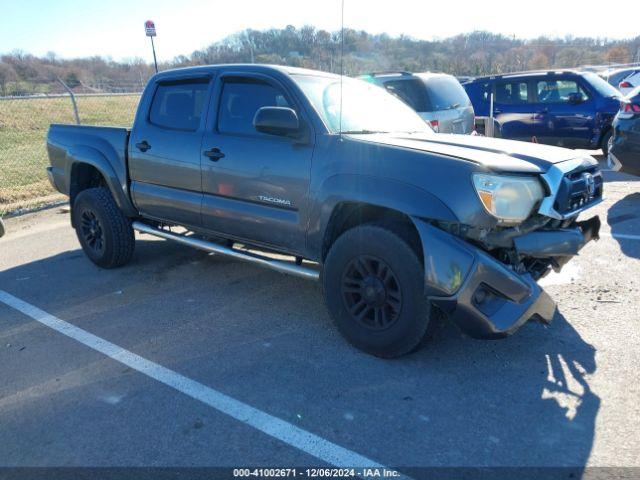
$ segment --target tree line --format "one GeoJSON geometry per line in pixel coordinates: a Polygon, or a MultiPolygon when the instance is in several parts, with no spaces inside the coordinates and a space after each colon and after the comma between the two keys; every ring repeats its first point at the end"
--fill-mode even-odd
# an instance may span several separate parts
{"type": "MultiPolygon", "coordinates": [[[[392,37],[386,34],[371,34],[364,31],[345,29],[343,43],[340,32],[330,32],[309,26],[287,28],[261,31],[249,29],[234,34],[205,48],[160,64],[160,69],[218,63],[270,63],[318,69],[337,73],[341,70],[350,75],[382,70],[439,71],[457,75],[474,76],[535,69],[568,68],[589,65],[612,65],[640,61],[640,36],[626,40],[611,40],[599,38],[553,38],[543,37],[527,40],[484,31],[479,31],[437,40],[419,40],[406,36],[392,37]]],[[[140,91],[153,72],[151,64],[140,58],[117,61],[107,57],[95,56],[90,58],[64,59],[51,52],[41,58],[18,50],[0,56],[0,95],[18,95],[59,92],[63,89],[61,81],[76,91],[93,92],[140,91]]]]}

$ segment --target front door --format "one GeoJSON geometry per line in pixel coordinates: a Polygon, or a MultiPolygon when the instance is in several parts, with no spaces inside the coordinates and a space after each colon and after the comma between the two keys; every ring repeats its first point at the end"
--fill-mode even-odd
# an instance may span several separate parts
{"type": "Polygon", "coordinates": [[[140,212],[147,217],[171,221],[184,225],[201,226],[200,212],[202,197],[200,154],[204,123],[203,112],[208,100],[210,78],[194,78],[156,84],[149,106],[139,114],[129,141],[129,166],[133,199],[140,212]]]}
{"type": "Polygon", "coordinates": [[[313,137],[310,133],[310,125],[294,101],[292,95],[277,81],[267,76],[238,74],[222,76],[218,81],[207,128],[203,138],[201,156],[203,193],[202,214],[204,227],[216,233],[263,246],[269,246],[293,253],[299,253],[303,250],[306,228],[305,222],[313,145],[313,137]],[[291,107],[297,112],[302,128],[307,130],[306,140],[260,133],[253,127],[253,120],[257,110],[267,106],[291,107]]]}

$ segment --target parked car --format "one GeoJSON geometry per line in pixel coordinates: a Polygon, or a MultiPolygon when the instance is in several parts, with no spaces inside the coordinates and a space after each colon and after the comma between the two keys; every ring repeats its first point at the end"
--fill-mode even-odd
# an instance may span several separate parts
{"type": "Polygon", "coordinates": [[[477,78],[464,84],[477,116],[489,117],[491,113],[491,95],[493,94],[493,113],[495,129],[494,135],[504,138],[535,142],[572,148],[593,149],[602,148],[605,154],[611,133],[611,123],[618,109],[621,93],[593,72],[563,71],[544,71],[515,73],[477,78]]]}
{"type": "Polygon", "coordinates": [[[640,86],[640,67],[631,67],[633,68],[611,69],[603,72],[599,75],[614,87],[618,89],[623,95],[627,95],[638,86],[640,86]]]}
{"type": "Polygon", "coordinates": [[[445,312],[463,331],[475,337],[496,338],[507,336],[531,319],[551,322],[556,305],[535,281],[554,269],[559,269],[599,232],[598,216],[578,223],[577,216],[602,200],[603,181],[596,160],[570,150],[475,136],[435,134],[411,108],[373,84],[316,71],[254,64],[193,67],[157,73],[144,89],[132,129],[53,124],[48,131],[49,178],[56,189],[70,197],[71,221],[86,256],[101,268],[121,267],[131,260],[135,244],[134,230],[310,279],[321,280],[325,304],[340,332],[355,346],[380,357],[395,357],[415,350],[434,327],[432,311],[445,312]]]}
{"type": "Polygon", "coordinates": [[[614,134],[611,140],[609,155],[609,166],[614,169],[640,176],[640,87],[638,87],[620,102],[620,109],[614,120],[613,125],[614,134]]]}
{"type": "Polygon", "coordinates": [[[439,73],[380,72],[359,76],[364,80],[379,85],[402,100],[417,112],[426,121],[430,124],[434,131],[441,133],[449,133],[470,134],[474,128],[474,114],[473,107],[464,89],[456,78],[450,75],[439,73]]]}

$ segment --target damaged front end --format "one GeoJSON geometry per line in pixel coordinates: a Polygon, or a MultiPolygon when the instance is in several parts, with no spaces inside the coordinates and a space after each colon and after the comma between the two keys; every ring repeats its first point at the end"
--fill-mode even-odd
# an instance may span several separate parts
{"type": "Polygon", "coordinates": [[[599,232],[601,224],[599,217],[595,216],[583,221],[577,221],[575,217],[563,220],[556,220],[538,215],[524,222],[521,226],[487,231],[476,229],[462,229],[465,238],[480,246],[499,260],[513,267],[517,273],[528,273],[536,280],[543,277],[553,269],[557,272],[590,241],[599,239],[599,232]]]}
{"type": "Polygon", "coordinates": [[[566,228],[537,230],[522,236],[514,238],[514,246],[517,253],[522,259],[525,269],[533,275],[536,280],[549,273],[549,265],[557,272],[591,240],[598,240],[601,223],[599,216],[595,216],[585,221],[572,221],[566,228]]]}
{"type": "Polygon", "coordinates": [[[602,200],[602,178],[597,166],[587,161],[574,161],[552,167],[543,177],[548,189],[547,194],[537,207],[537,213],[516,225],[484,228],[452,223],[431,223],[414,219],[423,244],[425,271],[425,292],[432,302],[445,312],[466,333],[475,338],[499,338],[509,335],[530,319],[551,322],[555,312],[555,303],[536,282],[552,270],[558,271],[589,242],[598,238],[601,223],[599,217],[595,216],[583,221],[576,221],[579,214],[602,200]]]}

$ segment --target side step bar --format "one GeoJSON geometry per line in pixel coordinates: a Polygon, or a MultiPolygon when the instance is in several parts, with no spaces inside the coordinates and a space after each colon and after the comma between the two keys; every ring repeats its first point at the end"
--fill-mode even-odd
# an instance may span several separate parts
{"type": "Polygon", "coordinates": [[[137,231],[180,243],[202,250],[257,264],[279,272],[292,275],[311,280],[319,280],[319,272],[314,269],[301,266],[295,264],[280,260],[273,259],[238,250],[201,239],[175,233],[151,226],[135,220],[131,225],[137,231]]]}

